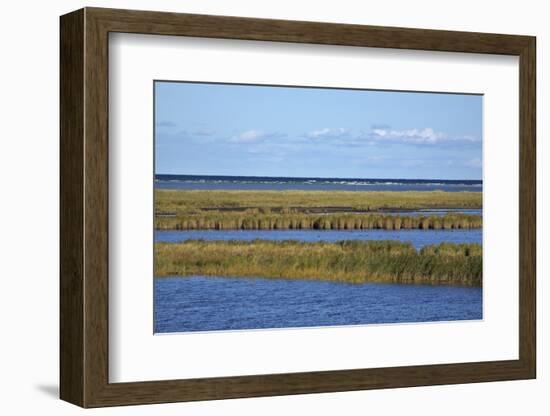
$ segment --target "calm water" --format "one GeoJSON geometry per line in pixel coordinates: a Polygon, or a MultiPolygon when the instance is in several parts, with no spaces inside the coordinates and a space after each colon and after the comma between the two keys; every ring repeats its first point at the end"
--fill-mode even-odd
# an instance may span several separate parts
{"type": "Polygon", "coordinates": [[[418,285],[374,284],[370,283],[359,285],[314,281],[237,278],[194,277],[171,277],[155,279],[155,333],[301,327],[393,323],[438,321],[471,320],[482,319],[482,290],[478,288],[418,285]]]}
{"type": "Polygon", "coordinates": [[[465,191],[482,192],[482,181],[478,180],[398,179],[370,179],[348,178],[304,178],[270,177],[217,176],[193,175],[167,175],[157,174],[155,178],[155,187],[159,189],[214,190],[336,190],[359,191],[430,191],[437,190],[454,192],[459,191],[465,191]]]}
{"type": "Polygon", "coordinates": [[[482,215],[482,209],[473,209],[456,208],[452,209],[433,209],[413,210],[407,211],[409,210],[393,211],[390,210],[386,211],[380,211],[385,215],[414,216],[444,216],[448,214],[456,213],[474,215],[482,215]]]}
{"type": "Polygon", "coordinates": [[[426,245],[437,244],[442,242],[463,243],[482,243],[482,229],[472,230],[352,230],[220,230],[198,230],[180,231],[176,230],[164,231],[155,231],[155,241],[175,243],[191,239],[218,240],[252,240],[256,239],[277,240],[296,240],[309,242],[322,241],[331,242],[345,240],[396,240],[406,242],[411,242],[418,250],[426,245]]]}

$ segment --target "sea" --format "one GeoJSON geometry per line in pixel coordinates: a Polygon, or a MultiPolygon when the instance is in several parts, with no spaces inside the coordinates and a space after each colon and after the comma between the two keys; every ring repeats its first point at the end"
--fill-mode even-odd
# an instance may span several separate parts
{"type": "Polygon", "coordinates": [[[205,190],[320,190],[329,191],[333,190],[348,191],[434,191],[459,192],[463,191],[482,192],[482,180],[416,179],[372,179],[350,178],[320,178],[312,177],[306,178],[255,176],[221,176],[199,175],[180,175],[158,174],[155,177],[155,188],[160,189],[205,190]]]}

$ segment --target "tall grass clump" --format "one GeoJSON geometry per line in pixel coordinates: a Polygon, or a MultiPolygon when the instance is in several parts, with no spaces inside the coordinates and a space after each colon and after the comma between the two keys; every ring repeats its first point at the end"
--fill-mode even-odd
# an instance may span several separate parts
{"type": "Polygon", "coordinates": [[[215,241],[192,240],[181,243],[155,243],[155,277],[176,275],[185,276],[197,275],[210,276],[249,277],[320,280],[350,283],[376,282],[418,284],[441,284],[471,286],[482,286],[482,250],[479,244],[457,244],[445,243],[425,247],[418,251],[409,243],[390,241],[344,241],[333,243],[322,242],[276,241],[259,240],[251,241],[215,241]]]}
{"type": "Polygon", "coordinates": [[[392,230],[411,229],[434,230],[445,229],[474,229],[482,227],[482,217],[478,215],[458,214],[447,214],[443,216],[408,216],[377,214],[348,214],[344,213],[326,214],[294,213],[261,213],[254,210],[247,210],[243,212],[225,212],[215,211],[181,215],[170,217],[156,216],[155,221],[155,228],[159,230],[196,230],[200,229],[213,230],[277,230],[300,229],[331,230],[356,230],[379,229],[392,230]]]}

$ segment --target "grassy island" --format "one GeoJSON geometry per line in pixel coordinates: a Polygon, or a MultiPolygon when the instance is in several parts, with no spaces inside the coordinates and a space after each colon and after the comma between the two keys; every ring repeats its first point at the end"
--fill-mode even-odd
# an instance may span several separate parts
{"type": "Polygon", "coordinates": [[[155,243],[155,276],[160,277],[173,275],[188,276],[192,275],[322,280],[349,283],[382,282],[389,283],[440,284],[471,286],[481,287],[482,282],[482,247],[477,244],[458,244],[444,243],[437,245],[426,246],[418,251],[409,243],[390,241],[345,241],[333,243],[320,242],[312,243],[293,241],[215,241],[192,240],[182,243],[155,243]]]}
{"type": "Polygon", "coordinates": [[[292,190],[274,191],[250,190],[178,190],[156,189],[155,194],[155,209],[159,212],[187,213],[205,209],[210,210],[235,211],[253,208],[268,208],[273,211],[293,209],[307,212],[319,208],[342,211],[356,210],[369,212],[383,210],[446,208],[482,208],[482,192],[407,191],[402,192],[388,191],[355,192],[351,191],[296,191],[292,190]]]}
{"type": "Polygon", "coordinates": [[[182,230],[207,229],[262,229],[266,230],[281,229],[335,229],[339,230],[384,229],[390,230],[411,229],[469,229],[482,227],[482,218],[478,215],[470,215],[452,212],[443,216],[426,214],[421,216],[407,215],[407,211],[437,209],[463,209],[482,208],[481,192],[363,192],[341,191],[208,191],[155,190],[155,228],[161,230],[175,229],[182,230]]]}

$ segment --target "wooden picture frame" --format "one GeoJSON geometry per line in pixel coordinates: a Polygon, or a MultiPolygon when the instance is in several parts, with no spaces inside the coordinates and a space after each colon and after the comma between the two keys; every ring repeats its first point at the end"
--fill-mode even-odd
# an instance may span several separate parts
{"type": "Polygon", "coordinates": [[[535,96],[536,44],[534,37],[523,36],[307,22],[92,8],[86,8],[61,16],[61,76],[60,107],[61,158],[60,329],[60,395],[62,399],[83,407],[93,407],[313,393],[536,378],[535,271],[536,235],[535,96]],[[110,32],[305,43],[489,54],[515,55],[519,57],[520,181],[519,354],[518,360],[365,369],[124,383],[110,383],[108,377],[108,111],[108,36],[110,32]]]}

